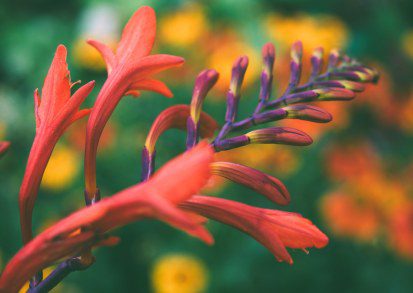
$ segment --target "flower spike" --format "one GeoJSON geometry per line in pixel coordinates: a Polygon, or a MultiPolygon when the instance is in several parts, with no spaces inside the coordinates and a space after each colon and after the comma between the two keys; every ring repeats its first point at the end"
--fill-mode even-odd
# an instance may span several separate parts
{"type": "Polygon", "coordinates": [[[27,243],[32,237],[31,225],[33,209],[42,177],[48,161],[57,142],[67,127],[75,121],[89,114],[90,109],[79,110],[80,106],[93,89],[94,85],[94,81],[87,83],[71,95],[71,88],[73,84],[70,80],[70,73],[66,62],[67,52],[65,46],[59,45],[43,85],[41,97],[37,89],[34,94],[35,102],[36,134],[28,160],[22,184],[20,188],[19,197],[20,216],[23,242],[27,243]]]}
{"type": "Polygon", "coordinates": [[[172,94],[165,84],[153,78],[153,75],[164,70],[182,65],[184,61],[181,57],[166,55],[149,55],[152,49],[156,32],[156,19],[154,10],[146,6],[137,10],[130,19],[123,30],[122,36],[117,48],[116,53],[113,53],[110,48],[96,41],[92,40],[88,42],[99,51],[103,57],[107,65],[108,73],[108,77],[97,97],[96,101],[89,118],[87,129],[85,151],[85,192],[90,202],[97,196],[96,173],[96,157],[99,140],[103,130],[108,120],[119,102],[123,96],[128,94],[136,96],[140,96],[140,90],[147,90],[163,94],[170,98],[172,94]]]}

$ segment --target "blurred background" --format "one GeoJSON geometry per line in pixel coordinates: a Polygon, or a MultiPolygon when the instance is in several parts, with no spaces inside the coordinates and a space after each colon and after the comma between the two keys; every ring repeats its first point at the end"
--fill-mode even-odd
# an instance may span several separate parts
{"type": "MultiPolygon", "coordinates": [[[[186,1],[79,0],[71,1],[41,0],[7,0],[0,3],[0,140],[12,141],[12,147],[0,163],[0,270],[21,246],[17,196],[35,129],[32,92],[41,87],[57,45],[63,42],[69,49],[68,61],[72,80],[96,80],[98,85],[86,102],[90,107],[106,76],[104,63],[96,52],[84,42],[88,38],[94,38],[115,46],[125,22],[140,5],[151,5],[158,13],[158,31],[155,51],[183,56],[186,60],[184,67],[166,72],[162,78],[173,90],[175,97],[171,100],[147,91],[137,100],[127,96],[123,99],[106,128],[100,146],[98,161],[98,184],[104,197],[136,183],[140,177],[140,152],[150,125],[162,110],[177,103],[189,103],[194,79],[203,68],[215,68],[222,77],[205,102],[205,110],[222,123],[225,111],[225,95],[229,82],[232,62],[240,55],[249,55],[250,62],[243,88],[240,116],[247,116],[256,104],[261,66],[260,47],[270,40],[277,46],[275,94],[284,90],[288,77],[289,47],[296,39],[304,43],[304,70],[309,68],[309,56],[314,48],[322,45],[326,51],[340,47],[347,53],[380,70],[381,80],[377,86],[370,86],[351,103],[328,102],[320,105],[334,115],[334,121],[326,125],[292,120],[278,123],[295,127],[307,132],[316,140],[312,146],[303,148],[279,146],[250,146],[221,154],[221,158],[253,166],[283,180],[292,195],[292,203],[285,210],[301,213],[329,235],[331,242],[324,250],[311,249],[309,256],[300,251],[291,251],[295,262],[293,266],[277,263],[271,254],[249,237],[228,227],[212,222],[208,225],[217,243],[210,247],[161,223],[146,220],[115,231],[123,240],[114,248],[102,248],[96,251],[97,263],[86,271],[72,274],[54,292],[409,292],[413,292],[413,49],[413,1],[404,0],[272,1],[236,0],[186,1]]],[[[34,224],[37,233],[83,205],[83,186],[82,163],[85,123],[85,119],[72,125],[56,148],[46,171],[34,213],[34,224]]],[[[256,206],[275,208],[252,191],[215,177],[204,193],[240,200],[256,206]]],[[[184,150],[185,134],[171,130],[160,139],[157,152],[158,166],[184,150]]]]}

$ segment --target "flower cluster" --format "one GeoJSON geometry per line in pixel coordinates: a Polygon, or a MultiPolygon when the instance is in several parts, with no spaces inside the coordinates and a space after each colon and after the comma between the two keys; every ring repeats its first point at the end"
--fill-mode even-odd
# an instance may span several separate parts
{"type": "MultiPolygon", "coordinates": [[[[114,229],[144,218],[154,218],[165,222],[209,244],[214,241],[205,226],[207,218],[232,226],[250,235],[268,249],[278,261],[294,263],[286,248],[306,250],[312,247],[323,248],[329,240],[311,221],[296,213],[255,207],[231,200],[198,194],[212,175],[220,176],[258,192],[275,204],[286,205],[290,202],[290,193],[280,180],[251,167],[215,159],[213,154],[254,144],[281,144],[307,147],[313,140],[306,132],[290,127],[263,127],[264,124],[285,119],[292,119],[323,123],[331,121],[332,115],[321,108],[307,104],[312,102],[352,100],[356,93],[364,90],[363,84],[377,81],[378,73],[333,49],[324,70],[322,48],[316,49],[311,58],[312,69],[308,81],[301,84],[303,47],[300,41],[292,44],[289,83],[280,97],[272,98],[273,70],[275,59],[275,47],[270,43],[263,46],[262,53],[263,65],[257,105],[248,118],[238,118],[238,106],[241,101],[241,90],[249,62],[248,56],[241,56],[234,62],[227,94],[226,112],[222,127],[209,115],[202,110],[203,102],[220,77],[215,69],[205,69],[197,76],[190,105],[176,105],[162,111],[151,127],[142,151],[142,163],[141,182],[102,200],[96,178],[96,158],[99,142],[104,128],[117,105],[125,95],[139,96],[142,90],[154,91],[171,98],[172,94],[165,84],[153,77],[156,73],[183,64],[183,58],[169,55],[150,55],[155,38],[156,20],[154,11],[148,7],[141,7],[131,18],[125,27],[116,51],[93,39],[87,42],[98,50],[105,60],[108,76],[91,109],[79,110],[80,106],[93,89],[95,82],[89,82],[71,95],[71,89],[76,83],[71,83],[66,59],[66,49],[62,44],[58,47],[43,87],[41,96],[35,91],[36,132],[19,195],[21,226],[24,245],[6,266],[0,278],[0,292],[16,292],[31,278],[29,292],[44,292],[52,289],[72,271],[85,269],[94,263],[93,247],[116,245],[120,239],[108,233],[114,229]],[[89,114],[85,135],[85,207],[64,218],[34,237],[32,230],[32,214],[40,183],[55,145],[69,124],[89,114]],[[172,127],[186,132],[186,151],[156,171],[156,144],[159,137],[172,127]],[[56,269],[43,280],[42,270],[60,261],[56,269]]],[[[8,143],[0,143],[0,155],[7,149],[8,143]]]]}

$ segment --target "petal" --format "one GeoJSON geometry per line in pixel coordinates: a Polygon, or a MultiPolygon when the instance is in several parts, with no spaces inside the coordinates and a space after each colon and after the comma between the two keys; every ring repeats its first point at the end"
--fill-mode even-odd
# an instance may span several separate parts
{"type": "Polygon", "coordinates": [[[135,92],[137,90],[146,90],[155,92],[164,95],[164,96],[169,98],[173,97],[173,95],[169,88],[166,85],[166,84],[158,80],[152,79],[143,79],[138,81],[131,84],[127,93],[135,92]]]}
{"type": "Polygon", "coordinates": [[[150,182],[155,186],[158,193],[168,197],[169,201],[176,203],[180,202],[188,198],[200,190],[207,182],[210,177],[210,168],[209,164],[213,162],[213,151],[211,146],[205,142],[200,142],[196,147],[165,164],[158,172],[156,172],[150,182]]]}
{"type": "Polygon", "coordinates": [[[171,55],[163,54],[157,54],[144,57],[136,61],[132,61],[131,63],[127,64],[127,68],[123,71],[124,78],[129,79],[134,82],[144,79],[157,73],[173,67],[181,66],[184,62],[184,59],[181,57],[171,55]]]}
{"type": "Polygon", "coordinates": [[[116,53],[117,60],[121,63],[130,62],[134,59],[138,59],[149,54],[153,46],[156,33],[156,18],[154,10],[151,7],[145,6],[137,10],[127,23],[123,31],[116,53]]]}
{"type": "Polygon", "coordinates": [[[248,234],[263,245],[280,261],[285,261],[291,264],[292,260],[289,254],[279,236],[275,232],[271,224],[262,213],[263,209],[257,208],[233,201],[224,199],[197,195],[179,205],[184,209],[192,211],[209,218],[231,226],[243,232],[248,234]]]}
{"type": "Polygon", "coordinates": [[[106,64],[108,74],[110,74],[113,68],[117,65],[117,61],[115,56],[112,50],[107,46],[106,45],[95,40],[88,40],[87,43],[89,44],[99,51],[99,52],[103,58],[106,64]]]}
{"type": "Polygon", "coordinates": [[[38,110],[39,118],[42,123],[46,123],[46,121],[52,121],[54,117],[63,107],[63,106],[70,97],[70,73],[66,62],[67,52],[65,46],[59,45],[57,49],[53,60],[45,80],[42,90],[42,100],[38,110]]]}
{"type": "Polygon", "coordinates": [[[67,217],[41,233],[19,251],[6,266],[0,278],[0,292],[15,292],[34,274],[45,267],[62,258],[75,255],[81,251],[95,245],[105,243],[102,239],[107,238],[102,234],[109,230],[146,217],[152,217],[161,219],[198,237],[209,243],[213,242],[209,233],[200,224],[199,220],[178,209],[174,204],[191,196],[202,188],[209,177],[209,164],[213,158],[213,153],[209,145],[201,143],[199,146],[166,164],[153,178],[146,183],[135,185],[101,201],[91,206],[83,208],[67,217]],[[179,178],[176,174],[180,174],[179,178]]]}
{"type": "Polygon", "coordinates": [[[86,112],[85,111],[79,112],[79,108],[89,94],[90,94],[94,87],[95,83],[93,80],[78,89],[64,106],[64,107],[59,116],[54,119],[62,121],[67,128],[71,123],[84,116],[90,113],[91,109],[86,112]]]}

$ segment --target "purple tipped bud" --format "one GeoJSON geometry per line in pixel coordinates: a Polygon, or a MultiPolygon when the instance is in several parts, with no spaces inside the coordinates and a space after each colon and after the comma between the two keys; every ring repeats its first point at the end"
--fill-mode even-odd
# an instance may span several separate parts
{"type": "Polygon", "coordinates": [[[142,151],[142,157],[141,155],[142,161],[141,180],[143,182],[147,181],[153,173],[154,172],[155,164],[155,157],[156,151],[154,150],[151,154],[145,146],[142,151]]]}
{"type": "Polygon", "coordinates": [[[307,105],[294,105],[283,108],[287,111],[287,118],[299,119],[309,121],[315,122],[322,123],[330,122],[332,119],[332,115],[328,112],[321,108],[313,106],[307,105]]]}
{"type": "Polygon", "coordinates": [[[313,86],[315,88],[333,87],[342,88],[348,89],[355,92],[360,92],[364,90],[365,88],[363,84],[358,82],[343,80],[332,80],[330,81],[323,81],[314,83],[313,86]]]}
{"type": "Polygon", "coordinates": [[[197,77],[195,83],[191,104],[191,116],[196,124],[199,120],[200,115],[202,108],[203,102],[207,94],[215,84],[217,82],[219,75],[215,70],[211,69],[206,69],[201,72],[197,77]]]}
{"type": "Polygon", "coordinates": [[[231,122],[231,123],[235,120],[238,109],[238,106],[240,98],[240,91],[241,87],[249,61],[247,56],[242,56],[237,59],[234,63],[232,69],[232,74],[231,78],[230,87],[227,96],[227,109],[225,119],[226,122],[231,122]]]}
{"type": "Polygon", "coordinates": [[[263,129],[255,130],[248,133],[245,135],[250,138],[250,143],[267,144],[283,144],[301,146],[305,146],[311,144],[312,140],[310,136],[303,132],[293,128],[283,127],[272,127],[263,129]]]}
{"type": "Polygon", "coordinates": [[[357,65],[352,65],[354,66],[349,66],[345,68],[348,70],[354,71],[358,73],[360,78],[361,78],[361,81],[370,82],[377,82],[379,78],[379,74],[377,70],[365,66],[357,65]]]}
{"type": "Polygon", "coordinates": [[[334,49],[330,52],[328,66],[328,71],[332,71],[335,67],[337,67],[339,61],[340,55],[339,51],[336,49],[334,49]]]}
{"type": "Polygon", "coordinates": [[[321,88],[312,90],[319,94],[318,98],[316,99],[323,101],[329,101],[346,100],[350,100],[354,98],[356,94],[352,91],[347,89],[341,88],[321,88]]]}
{"type": "Polygon", "coordinates": [[[365,79],[367,75],[361,72],[353,71],[348,71],[346,72],[332,72],[329,76],[333,79],[343,79],[341,78],[347,79],[351,81],[355,81],[362,82],[369,81],[365,79]]]}
{"type": "Polygon", "coordinates": [[[10,143],[6,141],[2,142],[0,142],[0,157],[7,151],[10,145],[10,143]]]}
{"type": "Polygon", "coordinates": [[[301,62],[303,50],[301,41],[296,41],[292,46],[291,50],[291,54],[290,71],[291,71],[290,76],[290,80],[288,88],[286,92],[290,92],[293,88],[297,86],[301,78],[302,62],[301,62]]]}
{"type": "Polygon", "coordinates": [[[281,205],[287,205],[290,201],[290,194],[282,182],[276,178],[261,172],[260,171],[243,165],[226,162],[215,162],[211,164],[211,173],[220,176],[224,177],[232,181],[246,186],[265,196],[270,200],[281,205]]]}
{"type": "Polygon", "coordinates": [[[310,79],[312,80],[318,75],[321,73],[323,65],[323,57],[324,51],[322,47],[319,47],[314,50],[311,58],[311,62],[312,68],[311,75],[310,79]]]}
{"type": "Polygon", "coordinates": [[[263,62],[263,68],[261,76],[261,84],[259,98],[259,103],[254,113],[258,113],[264,105],[270,98],[272,89],[273,75],[273,69],[275,58],[275,48],[272,43],[268,43],[263,46],[262,50],[263,62]]]}

